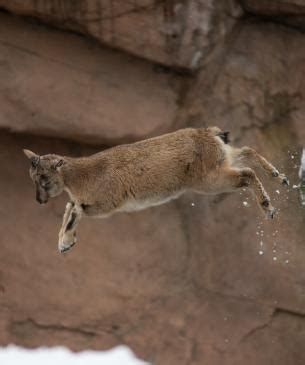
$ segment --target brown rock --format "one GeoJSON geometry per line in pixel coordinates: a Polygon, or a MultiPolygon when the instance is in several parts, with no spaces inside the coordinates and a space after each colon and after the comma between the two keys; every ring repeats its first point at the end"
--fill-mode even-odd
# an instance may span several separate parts
{"type": "Polygon", "coordinates": [[[182,115],[183,120],[188,119],[188,124],[200,126],[204,120],[206,124],[218,124],[222,128],[231,130],[233,133],[232,137],[239,141],[242,136],[244,142],[252,142],[259,143],[259,150],[267,149],[265,142],[261,141],[257,129],[262,129],[275,149],[285,147],[283,158],[287,155],[288,146],[292,143],[296,148],[298,141],[302,144],[305,138],[304,121],[305,106],[303,100],[305,93],[305,84],[303,80],[303,75],[305,51],[305,38],[302,33],[283,26],[267,23],[243,22],[232,42],[223,49],[221,54],[200,73],[187,98],[189,100],[185,104],[185,111],[182,115]]]}
{"type": "Polygon", "coordinates": [[[28,24],[4,14],[0,14],[0,127],[20,132],[30,132],[109,144],[109,139],[116,142],[126,139],[140,139],[154,134],[156,130],[165,132],[170,130],[175,118],[180,79],[164,72],[160,72],[150,64],[107,49],[102,49],[96,44],[78,36],[50,30],[40,26],[28,24]]]}
{"type": "Polygon", "coordinates": [[[196,68],[200,60],[208,54],[217,42],[223,38],[231,29],[241,12],[236,0],[216,0],[208,1],[204,0],[172,1],[161,0],[156,1],[150,0],[133,1],[119,0],[114,1],[102,0],[63,1],[45,0],[40,1],[28,0],[0,0],[0,6],[18,14],[28,15],[65,29],[69,29],[92,36],[104,44],[117,48],[123,49],[135,55],[169,66],[190,69],[196,68]]]}
{"type": "Polygon", "coordinates": [[[242,0],[242,3],[246,10],[260,14],[269,15],[300,15],[305,12],[305,4],[303,0],[242,0]]]}
{"type": "Polygon", "coordinates": [[[303,30],[305,29],[305,2],[302,0],[242,0],[241,2],[246,12],[265,17],[270,17],[270,20],[275,21],[279,23],[286,24],[294,28],[299,28],[303,30]]]}

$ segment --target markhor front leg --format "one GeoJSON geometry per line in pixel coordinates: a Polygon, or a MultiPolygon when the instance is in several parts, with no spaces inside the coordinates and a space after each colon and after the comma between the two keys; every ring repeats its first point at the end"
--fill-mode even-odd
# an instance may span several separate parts
{"type": "Polygon", "coordinates": [[[81,217],[81,208],[77,206],[72,202],[67,203],[65,213],[63,219],[63,223],[59,235],[58,249],[61,254],[71,249],[76,243],[76,228],[77,224],[81,217]]]}

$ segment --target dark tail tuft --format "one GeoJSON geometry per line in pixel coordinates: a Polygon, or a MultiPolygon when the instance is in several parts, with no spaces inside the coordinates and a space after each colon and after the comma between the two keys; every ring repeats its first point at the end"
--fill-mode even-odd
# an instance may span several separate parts
{"type": "Polygon", "coordinates": [[[218,136],[222,139],[225,144],[228,144],[230,142],[229,135],[230,132],[228,131],[224,132],[220,132],[216,135],[218,136]]]}

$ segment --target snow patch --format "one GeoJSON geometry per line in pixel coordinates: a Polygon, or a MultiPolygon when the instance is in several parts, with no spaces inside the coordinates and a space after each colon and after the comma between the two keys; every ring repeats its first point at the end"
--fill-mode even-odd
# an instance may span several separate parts
{"type": "Polygon", "coordinates": [[[135,356],[129,348],[125,346],[119,346],[111,350],[98,352],[99,351],[87,351],[76,353],[72,352],[66,348],[62,347],[46,348],[40,348],[32,350],[22,348],[12,345],[4,348],[0,348],[0,364],[3,365],[55,365],[105,365],[148,365],[148,364],[136,358],[135,356]]]}

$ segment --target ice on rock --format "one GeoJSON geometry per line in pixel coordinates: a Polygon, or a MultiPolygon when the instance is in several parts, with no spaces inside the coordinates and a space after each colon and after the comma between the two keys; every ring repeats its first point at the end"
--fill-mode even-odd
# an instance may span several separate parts
{"type": "Polygon", "coordinates": [[[298,187],[299,189],[299,199],[302,206],[305,206],[305,148],[303,148],[300,167],[299,172],[300,183],[298,187]]]}

